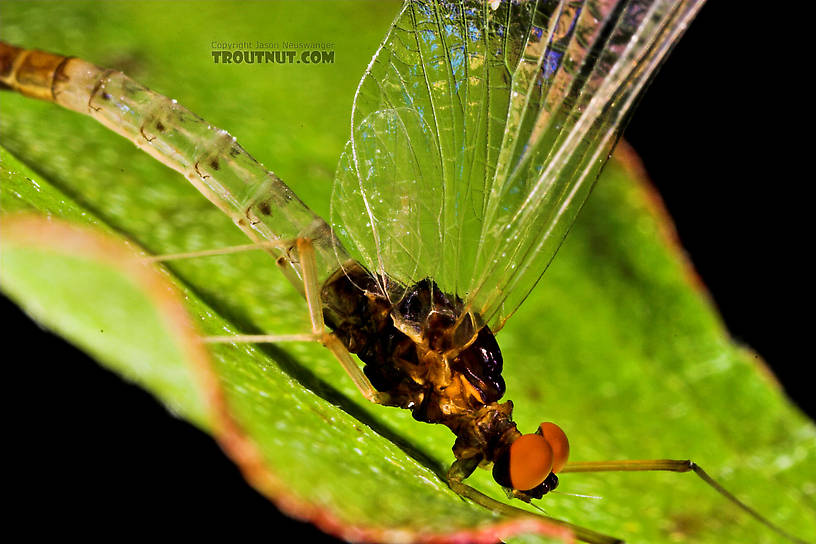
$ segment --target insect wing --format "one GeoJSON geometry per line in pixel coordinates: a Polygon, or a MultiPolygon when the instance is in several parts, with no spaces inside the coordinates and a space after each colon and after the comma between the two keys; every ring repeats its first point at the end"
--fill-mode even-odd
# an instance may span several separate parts
{"type": "Polygon", "coordinates": [[[349,239],[358,252],[358,257],[370,270],[388,274],[408,284],[424,277],[432,277],[440,270],[433,266],[436,261],[434,254],[444,242],[438,230],[438,210],[442,201],[443,185],[423,181],[439,179],[439,157],[427,160],[419,156],[419,152],[434,155],[438,152],[427,132],[428,128],[410,108],[376,110],[367,116],[355,132],[355,140],[348,143],[339,165],[332,200],[332,216],[335,231],[349,239]]]}
{"type": "Polygon", "coordinates": [[[332,204],[332,224],[370,271],[391,276],[406,285],[430,277],[445,291],[458,295],[494,329],[499,329],[539,280],[570,228],[614,144],[622,124],[635,99],[703,2],[695,1],[630,0],[449,2],[413,0],[406,2],[363,77],[354,99],[350,140],[340,161],[332,204]]]}
{"type": "MultiPolygon", "coordinates": [[[[489,104],[485,89],[490,79],[480,43],[472,43],[490,9],[485,3],[473,3],[467,11],[475,21],[464,23],[465,5],[431,2],[406,2],[369,66],[355,94],[350,139],[339,165],[332,202],[332,226],[371,271],[389,275],[406,285],[431,277],[449,292],[464,293],[472,278],[457,273],[456,263],[474,261],[459,254],[465,250],[475,255],[485,200],[484,186],[489,170],[486,159],[474,160],[474,153],[486,151],[485,121],[489,104]],[[397,133],[383,134],[385,126],[397,133]],[[400,164],[399,155],[408,163],[400,164]]],[[[491,148],[498,149],[498,141],[491,148]]]]}

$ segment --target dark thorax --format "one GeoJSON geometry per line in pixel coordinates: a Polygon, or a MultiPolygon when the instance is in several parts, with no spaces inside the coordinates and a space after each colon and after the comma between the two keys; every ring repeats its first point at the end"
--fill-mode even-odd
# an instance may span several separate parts
{"type": "Polygon", "coordinates": [[[457,437],[453,450],[457,459],[473,459],[487,465],[520,434],[512,420],[512,402],[497,403],[505,391],[500,350],[490,329],[471,314],[463,315],[463,304],[460,298],[441,292],[433,281],[425,279],[407,288],[389,278],[375,278],[357,263],[351,263],[339,270],[323,285],[324,318],[338,338],[365,363],[364,372],[376,390],[389,394],[389,405],[411,410],[414,418],[422,422],[443,424],[451,429],[457,437]],[[382,295],[383,284],[390,296],[382,295]]]}

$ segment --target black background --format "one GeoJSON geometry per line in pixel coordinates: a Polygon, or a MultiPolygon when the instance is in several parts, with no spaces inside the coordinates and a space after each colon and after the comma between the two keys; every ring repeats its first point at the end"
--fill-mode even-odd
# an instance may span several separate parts
{"type": "MultiPolygon", "coordinates": [[[[804,164],[788,125],[796,122],[798,104],[786,71],[779,67],[780,53],[769,44],[776,37],[754,13],[735,13],[726,1],[706,5],[642,100],[624,136],[641,155],[677,226],[680,238],[736,340],[754,348],[773,368],[789,395],[813,416],[806,366],[812,358],[803,325],[808,315],[802,253],[813,242],[805,236],[805,205],[800,188],[808,181],[796,165],[804,164]]],[[[4,487],[19,513],[43,512],[44,518],[31,530],[105,532],[107,527],[123,527],[150,532],[166,524],[189,535],[221,529],[276,538],[291,528],[301,540],[332,541],[312,527],[289,520],[245,484],[237,470],[208,436],[173,418],[146,393],[120,380],[59,339],[42,331],[7,300],[1,300],[8,343],[21,349],[5,367],[7,396],[5,450],[7,477],[4,487]]]]}

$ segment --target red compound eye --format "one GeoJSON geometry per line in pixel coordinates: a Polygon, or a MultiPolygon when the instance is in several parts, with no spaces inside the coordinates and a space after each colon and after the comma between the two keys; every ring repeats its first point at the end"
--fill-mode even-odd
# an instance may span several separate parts
{"type": "Polygon", "coordinates": [[[545,422],[540,424],[537,434],[541,435],[549,444],[553,452],[552,467],[552,473],[558,473],[566,465],[569,455],[569,442],[566,435],[562,429],[554,423],[549,422],[545,422]]]}
{"type": "Polygon", "coordinates": [[[521,435],[510,447],[508,468],[509,472],[510,482],[513,488],[521,491],[530,490],[541,484],[551,472],[553,460],[553,451],[549,443],[543,436],[536,434],[521,435]]]}

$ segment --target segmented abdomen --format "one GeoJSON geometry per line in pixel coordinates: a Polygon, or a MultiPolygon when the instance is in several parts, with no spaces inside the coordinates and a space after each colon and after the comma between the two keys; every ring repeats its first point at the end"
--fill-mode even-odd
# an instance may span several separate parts
{"type": "Polygon", "coordinates": [[[345,259],[345,252],[333,236],[326,222],[314,213],[273,173],[267,170],[241,147],[229,133],[210,124],[173,100],[151,90],[118,71],[104,69],[77,58],[24,49],[0,42],[0,85],[28,96],[54,102],[67,108],[92,117],[108,128],[133,142],[140,148],[164,164],[181,173],[203,194],[230,217],[254,240],[291,240],[299,237],[311,239],[317,253],[318,275],[325,280],[337,267],[337,258],[345,259]]]}

